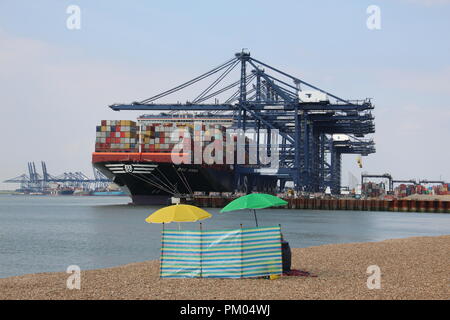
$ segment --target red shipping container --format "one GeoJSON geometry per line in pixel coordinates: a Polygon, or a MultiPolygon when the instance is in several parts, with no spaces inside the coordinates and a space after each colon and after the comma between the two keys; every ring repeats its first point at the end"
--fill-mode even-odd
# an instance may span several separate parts
{"type": "Polygon", "coordinates": [[[125,132],[121,132],[121,135],[120,133],[121,138],[125,138],[125,132]]]}
{"type": "Polygon", "coordinates": [[[106,126],[107,125],[107,121],[105,120],[101,120],[101,126],[106,126]]]}
{"type": "Polygon", "coordinates": [[[109,137],[106,138],[106,143],[109,143],[107,144],[111,143],[111,138],[109,137]]]}

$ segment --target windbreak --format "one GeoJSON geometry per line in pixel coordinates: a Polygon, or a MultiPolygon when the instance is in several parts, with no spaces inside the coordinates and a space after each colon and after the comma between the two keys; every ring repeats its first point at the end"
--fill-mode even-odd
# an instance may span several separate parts
{"type": "Polygon", "coordinates": [[[232,230],[210,231],[186,231],[166,230],[162,231],[161,263],[160,276],[164,278],[186,278],[193,277],[216,278],[239,278],[268,276],[282,273],[281,233],[280,226],[275,227],[247,228],[232,230]]]}

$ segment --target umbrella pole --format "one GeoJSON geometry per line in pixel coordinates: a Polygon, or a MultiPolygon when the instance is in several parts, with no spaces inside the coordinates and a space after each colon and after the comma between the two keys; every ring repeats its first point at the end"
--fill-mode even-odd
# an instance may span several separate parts
{"type": "Polygon", "coordinates": [[[257,228],[258,226],[258,222],[257,218],[256,211],[257,210],[253,209],[255,219],[256,225],[257,228]]]}
{"type": "Polygon", "coordinates": [[[202,223],[200,223],[200,278],[202,278],[202,223]]]}
{"type": "Polygon", "coordinates": [[[240,273],[241,271],[240,277],[243,278],[243,239],[242,241],[243,233],[243,226],[244,225],[240,224],[241,229],[240,236],[240,253],[241,257],[240,264],[240,273]]]}
{"type": "Polygon", "coordinates": [[[165,228],[164,230],[165,225],[163,221],[162,225],[163,223],[162,232],[161,246],[160,261],[160,276],[161,278],[162,270],[162,263],[164,248],[164,241],[163,243],[164,236],[164,232],[165,228]]]}

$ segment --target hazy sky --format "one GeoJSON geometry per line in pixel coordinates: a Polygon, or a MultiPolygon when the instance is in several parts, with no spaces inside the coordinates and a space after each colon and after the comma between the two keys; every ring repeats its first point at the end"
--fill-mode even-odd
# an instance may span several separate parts
{"type": "MultiPolygon", "coordinates": [[[[253,56],[344,98],[373,98],[376,129],[375,137],[377,153],[363,158],[363,171],[378,173],[390,172],[397,178],[450,179],[449,157],[450,117],[450,0],[323,1],[110,1],[78,1],[46,0],[36,1],[0,0],[0,131],[1,151],[0,182],[25,172],[27,162],[45,160],[51,174],[80,170],[91,175],[91,154],[94,148],[95,126],[103,119],[136,119],[137,112],[113,112],[107,106],[115,102],[129,102],[143,99],[191,78],[227,60],[243,48],[248,48],[253,56]],[[71,3],[81,7],[81,30],[70,30],[66,28],[67,8],[71,3]],[[369,30],[366,26],[368,5],[378,5],[381,10],[381,30],[369,30]]],[[[359,177],[355,156],[344,156],[343,178],[345,182],[349,170],[359,177]]],[[[0,183],[0,188],[12,187],[0,183]]]]}

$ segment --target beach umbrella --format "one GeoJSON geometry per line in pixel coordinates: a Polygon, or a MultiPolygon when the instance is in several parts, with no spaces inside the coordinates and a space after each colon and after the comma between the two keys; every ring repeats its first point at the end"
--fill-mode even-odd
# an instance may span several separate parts
{"type": "Polygon", "coordinates": [[[149,223],[164,223],[162,224],[173,222],[194,222],[208,218],[210,218],[212,215],[206,211],[200,208],[190,205],[180,204],[176,204],[162,208],[156,211],[147,217],[145,221],[149,223]]]}
{"type": "Polygon", "coordinates": [[[238,198],[234,200],[227,205],[220,211],[221,213],[239,210],[248,209],[253,209],[256,225],[258,228],[258,223],[256,213],[256,209],[260,209],[277,206],[283,206],[287,204],[287,202],[275,196],[267,194],[259,193],[253,193],[238,198]]]}
{"type": "MultiPolygon", "coordinates": [[[[162,208],[156,211],[147,217],[145,221],[149,223],[163,223],[163,234],[164,232],[164,227],[165,223],[176,222],[178,223],[178,228],[180,231],[180,222],[194,222],[208,218],[212,217],[212,215],[206,211],[200,208],[190,205],[180,204],[176,204],[162,208]]],[[[162,269],[162,259],[160,259],[160,273],[162,269]]],[[[164,248],[164,243],[162,240],[161,248],[162,252],[164,248]]],[[[202,230],[202,225],[200,222],[200,230],[202,230]]]]}

